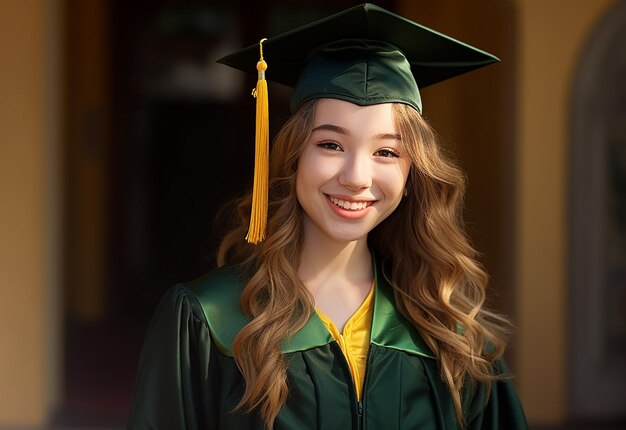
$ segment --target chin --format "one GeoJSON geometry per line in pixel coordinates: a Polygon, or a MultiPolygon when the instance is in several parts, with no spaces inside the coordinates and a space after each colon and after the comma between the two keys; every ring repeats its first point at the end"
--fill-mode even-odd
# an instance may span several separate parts
{"type": "Polygon", "coordinates": [[[333,230],[324,229],[323,231],[326,236],[333,241],[339,243],[346,243],[358,241],[364,239],[366,239],[371,229],[361,229],[355,230],[351,229],[333,230]]]}

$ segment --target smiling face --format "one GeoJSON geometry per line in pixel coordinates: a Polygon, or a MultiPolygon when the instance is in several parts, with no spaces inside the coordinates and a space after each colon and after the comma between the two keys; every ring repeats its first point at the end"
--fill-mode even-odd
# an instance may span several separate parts
{"type": "Polygon", "coordinates": [[[335,99],[321,99],[317,101],[312,133],[306,142],[298,162],[296,177],[296,188],[297,198],[304,211],[304,225],[305,241],[309,235],[322,235],[335,242],[348,242],[366,238],[368,233],[395,210],[402,198],[410,166],[396,124],[391,104],[381,104],[369,106],[361,106],[335,99]]]}

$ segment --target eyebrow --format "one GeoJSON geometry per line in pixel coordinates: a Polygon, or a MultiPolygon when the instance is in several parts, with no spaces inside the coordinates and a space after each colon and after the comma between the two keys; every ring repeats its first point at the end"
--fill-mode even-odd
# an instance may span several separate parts
{"type": "MultiPolygon", "coordinates": [[[[312,133],[319,131],[324,131],[322,130],[334,132],[343,135],[349,135],[348,129],[336,125],[330,124],[322,124],[312,129],[312,133]]],[[[374,140],[396,140],[401,141],[401,135],[396,133],[381,133],[374,136],[374,140]]]]}
{"type": "Polygon", "coordinates": [[[377,140],[396,140],[401,141],[401,135],[396,133],[382,133],[375,136],[373,137],[377,140]]]}
{"type": "Polygon", "coordinates": [[[346,135],[350,134],[349,133],[347,129],[336,125],[330,124],[322,124],[318,126],[314,128],[313,127],[312,133],[317,131],[321,131],[323,130],[335,132],[339,134],[346,135]]]}

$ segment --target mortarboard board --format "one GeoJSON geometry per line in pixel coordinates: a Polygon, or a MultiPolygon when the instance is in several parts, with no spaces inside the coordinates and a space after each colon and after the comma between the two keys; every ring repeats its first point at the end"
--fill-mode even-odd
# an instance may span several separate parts
{"type": "Polygon", "coordinates": [[[267,39],[222,58],[217,62],[245,71],[258,71],[259,79],[254,94],[257,99],[257,123],[255,171],[250,229],[246,238],[251,243],[257,243],[264,239],[267,214],[268,129],[267,86],[264,75],[268,65],[263,59],[264,50],[269,63],[268,79],[294,88],[290,105],[293,112],[305,101],[318,98],[333,98],[348,101],[362,106],[392,102],[406,103],[422,113],[422,106],[419,89],[498,61],[497,57],[372,4],[366,3],[267,39]]]}
{"type": "MultiPolygon", "coordinates": [[[[410,104],[421,112],[419,89],[498,61],[497,57],[372,4],[365,3],[267,39],[262,45],[271,68],[267,79],[295,88],[291,104],[292,111],[308,99],[325,97],[347,99],[357,104],[364,105],[395,101],[410,104]]],[[[259,45],[255,44],[222,58],[217,62],[245,71],[254,72],[259,53],[259,45]]]]}

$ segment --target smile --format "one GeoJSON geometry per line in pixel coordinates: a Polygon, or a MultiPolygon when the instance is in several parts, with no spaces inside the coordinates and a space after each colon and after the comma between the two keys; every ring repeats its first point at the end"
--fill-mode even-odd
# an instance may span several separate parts
{"type": "Polygon", "coordinates": [[[330,195],[326,195],[327,199],[331,202],[336,206],[340,208],[345,210],[356,211],[362,210],[372,205],[374,203],[371,201],[351,201],[339,199],[330,195]]]}

